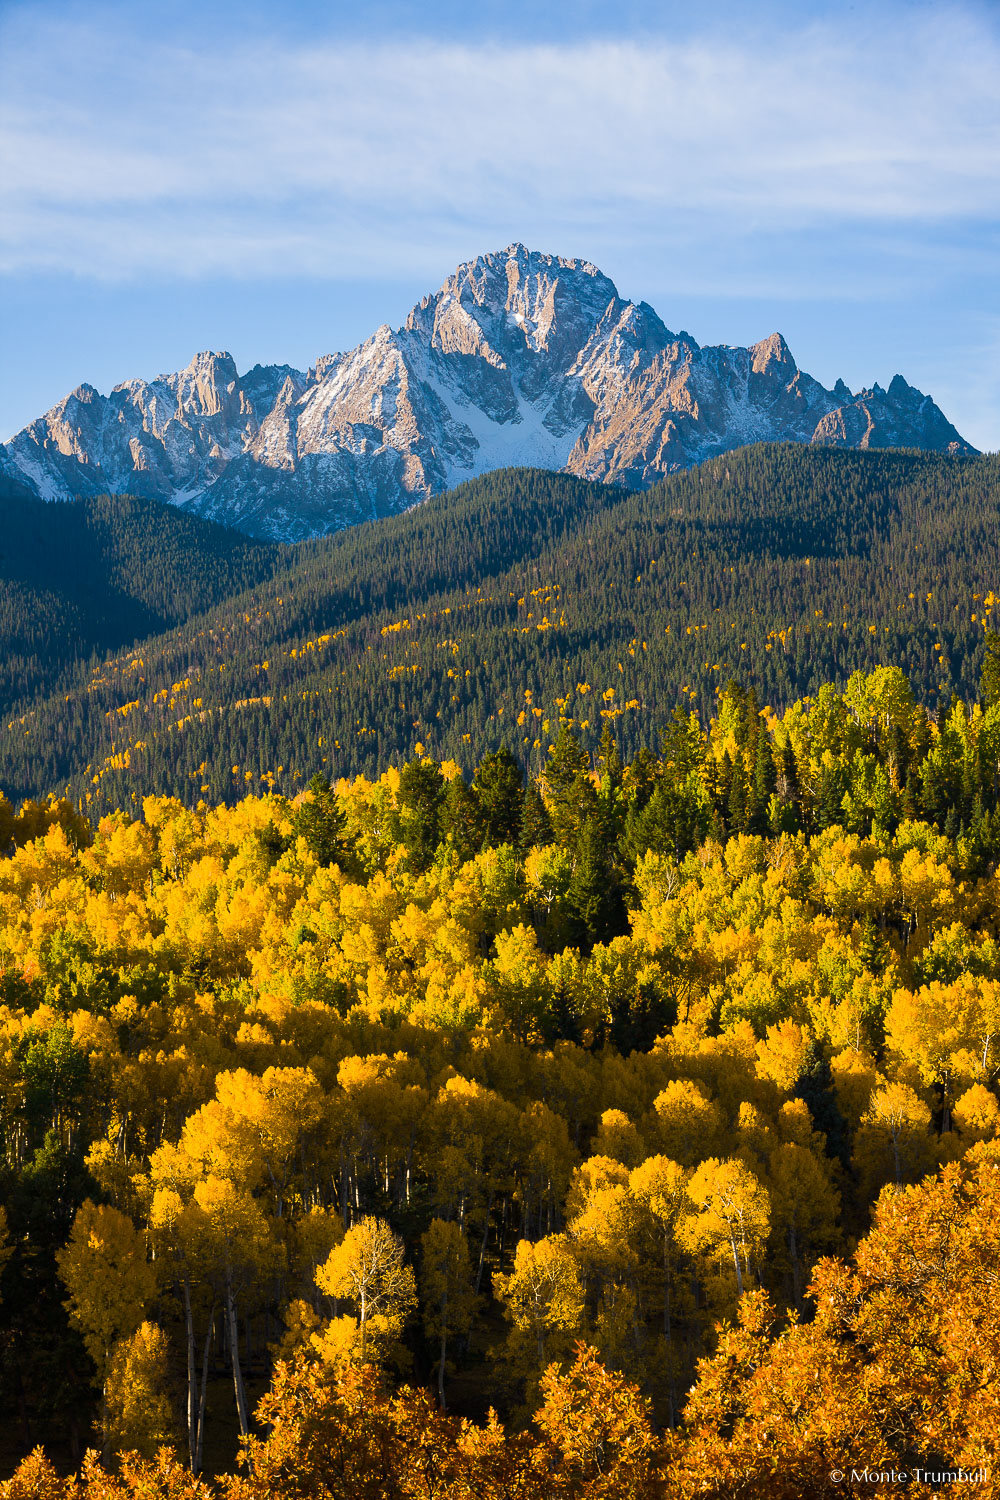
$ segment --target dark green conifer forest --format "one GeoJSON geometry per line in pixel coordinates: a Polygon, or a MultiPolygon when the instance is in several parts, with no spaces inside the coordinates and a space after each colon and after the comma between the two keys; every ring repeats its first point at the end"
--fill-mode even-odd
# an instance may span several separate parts
{"type": "MultiPolygon", "coordinates": [[[[977,687],[1000,533],[999,460],[772,445],[739,450],[635,495],[538,470],[492,473],[401,516],[292,548],[265,547],[130,500],[43,507],[49,528],[65,523],[90,546],[93,596],[63,570],[55,599],[8,575],[5,598],[9,650],[0,754],[3,788],[14,800],[60,790],[94,811],[127,804],[146,791],[172,792],[187,802],[231,800],[251,786],[300,791],[318,768],[333,779],[412,757],[416,744],[471,769],[483,751],[507,744],[523,766],[537,771],[563,718],[592,752],[608,722],[624,757],[657,740],[678,705],[710,718],[721,686],[733,677],[772,711],[878,663],[900,666],[921,703],[935,711],[977,687]]],[[[762,760],[754,796],[761,800],[772,772],[762,760]]],[[[750,786],[725,789],[737,811],[750,786]]]]}

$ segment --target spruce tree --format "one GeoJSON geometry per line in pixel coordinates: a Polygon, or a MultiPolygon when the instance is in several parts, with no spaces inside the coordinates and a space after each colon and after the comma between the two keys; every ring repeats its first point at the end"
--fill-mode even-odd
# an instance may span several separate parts
{"type": "MultiPolygon", "coordinates": [[[[296,809],[293,818],[293,837],[303,836],[308,847],[321,867],[343,862],[350,851],[346,833],[346,820],[331,785],[320,773],[315,773],[308,786],[306,797],[296,809]]],[[[259,836],[276,858],[284,851],[277,846],[281,838],[270,823],[269,827],[274,838],[267,838],[267,829],[259,836]]]]}
{"type": "Polygon", "coordinates": [[[480,821],[481,837],[484,847],[506,843],[515,844],[520,837],[524,807],[524,779],[520,768],[507,745],[503,744],[497,752],[485,756],[476,770],[471,789],[480,821]]]}

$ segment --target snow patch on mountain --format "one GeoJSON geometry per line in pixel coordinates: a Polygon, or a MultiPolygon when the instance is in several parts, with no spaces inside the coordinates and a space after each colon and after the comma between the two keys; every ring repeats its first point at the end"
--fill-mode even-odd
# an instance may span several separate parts
{"type": "Polygon", "coordinates": [[[241,377],[228,351],[201,351],[182,372],[120,383],[106,398],[84,384],[0,448],[0,473],[49,502],[107,491],[132,492],[177,504],[254,535],[292,541],[400,511],[471,476],[512,465],[539,466],[639,488],[653,483],[664,474],[751,441],[780,440],[861,447],[902,445],[954,453],[973,452],[931,399],[896,376],[886,391],[877,385],[853,395],[840,380],[831,392],[798,368],[780,333],[749,347],[701,346],[687,333],[672,334],[648,304],[622,301],[613,283],[590,262],[540,254],[515,244],[460,266],[438,291],[422,299],[397,331],[384,325],[354,350],[322,356],[306,373],[287,365],[255,366],[241,377]]]}

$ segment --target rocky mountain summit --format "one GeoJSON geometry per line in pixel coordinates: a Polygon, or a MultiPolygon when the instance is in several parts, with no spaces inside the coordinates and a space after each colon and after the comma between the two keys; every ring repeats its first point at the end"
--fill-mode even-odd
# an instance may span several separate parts
{"type": "Polygon", "coordinates": [[[669,331],[649,304],[622,301],[613,283],[589,262],[534,253],[517,244],[462,265],[395,330],[384,325],[353,351],[321,357],[307,373],[285,366],[256,366],[241,377],[229,353],[201,353],[180,373],[121,383],[106,397],[84,384],[0,448],[0,473],[48,500],[124,491],[178,504],[255,536],[295,541],[400,510],[475,475],[506,465],[534,465],[635,488],[648,487],[663,475],[746,443],[779,440],[856,447],[909,446],[941,452],[974,453],[932,400],[897,375],[888,386],[852,393],[841,380],[830,391],[798,368],[780,333],[749,347],[700,346],[689,333],[669,331]]]}

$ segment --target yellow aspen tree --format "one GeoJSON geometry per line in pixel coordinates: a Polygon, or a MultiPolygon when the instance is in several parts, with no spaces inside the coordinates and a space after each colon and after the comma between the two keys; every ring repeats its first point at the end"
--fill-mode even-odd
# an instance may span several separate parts
{"type": "Polygon", "coordinates": [[[749,1276],[752,1264],[762,1251],[769,1231],[771,1206],[768,1192],[745,1163],[735,1158],[724,1160],[709,1158],[698,1167],[688,1184],[688,1195],[697,1212],[684,1222],[684,1235],[693,1248],[702,1248],[715,1260],[732,1261],[736,1277],[738,1295],[743,1296],[745,1276],[749,1276]]]}
{"type": "Polygon", "coordinates": [[[524,1336],[534,1343],[539,1367],[545,1363],[548,1342],[552,1334],[568,1334],[578,1330],[583,1322],[584,1298],[579,1268],[565,1235],[553,1235],[535,1243],[522,1240],[518,1243],[513,1270],[507,1275],[494,1275],[494,1291],[516,1333],[524,1336]]]}
{"type": "Polygon", "coordinates": [[[654,1114],[650,1134],[660,1147],[663,1154],[687,1167],[692,1167],[721,1146],[724,1138],[724,1121],[718,1106],[709,1099],[698,1084],[688,1079],[671,1081],[654,1099],[654,1114]]]}
{"type": "Polygon", "coordinates": [[[261,1280],[274,1259],[274,1248],[266,1219],[257,1202],[250,1194],[227,1178],[210,1175],[195,1185],[194,1203],[204,1216],[208,1231],[208,1246],[212,1260],[212,1273],[220,1287],[225,1313],[234,1390],[241,1435],[245,1437],[249,1431],[249,1411],[242,1371],[237,1310],[241,1298],[261,1280]]]}
{"type": "Polygon", "coordinates": [[[482,1227],[476,1273],[476,1291],[481,1289],[492,1211],[498,1195],[508,1192],[514,1185],[513,1158],[522,1123],[519,1110],[495,1091],[459,1076],[450,1078],[439,1091],[431,1111],[430,1122],[435,1138],[435,1157],[447,1164],[447,1172],[440,1174],[436,1202],[454,1213],[464,1230],[467,1220],[482,1227]],[[446,1194],[440,1189],[448,1182],[446,1194]]]}
{"type": "Polygon", "coordinates": [[[535,1100],[521,1114],[522,1139],[530,1142],[530,1148],[522,1159],[521,1186],[524,1233],[529,1234],[533,1208],[536,1212],[538,1236],[555,1231],[558,1216],[577,1157],[565,1118],[540,1100],[535,1100]]]}
{"type": "Polygon", "coordinates": [[[361,1364],[378,1359],[399,1336],[417,1301],[415,1274],[405,1262],[403,1242],[384,1221],[368,1215],[348,1230],[340,1244],[335,1247],[316,1274],[317,1285],[330,1296],[353,1304],[357,1321],[358,1357],[361,1364]]]}
{"type": "Polygon", "coordinates": [[[79,1328],[94,1366],[101,1393],[100,1423],[105,1456],[108,1451],[108,1379],[113,1350],[120,1339],[130,1337],[141,1320],[146,1304],[156,1292],[155,1272],[147,1260],[144,1239],[128,1217],[113,1208],[85,1201],[76,1214],[68,1243],[56,1256],[60,1276],[69,1294],[66,1303],[71,1322],[79,1328]]]}
{"type": "Polygon", "coordinates": [[[809,1270],[819,1254],[834,1247],[838,1234],[839,1197],[820,1161],[809,1147],[793,1142],[783,1142],[770,1156],[767,1179],[772,1208],[772,1234],[780,1239],[791,1272],[793,1305],[801,1311],[804,1281],[803,1269],[809,1270]]]}
{"type": "Polygon", "coordinates": [[[662,1302],[663,1334],[669,1362],[668,1383],[669,1423],[673,1428],[678,1416],[675,1363],[672,1347],[673,1331],[673,1286],[679,1224],[688,1202],[687,1192],[688,1170],[661,1154],[646,1159],[629,1174],[629,1191],[641,1214],[645,1214],[654,1239],[658,1242],[662,1280],[662,1302]]]}
{"type": "Polygon", "coordinates": [[[974,1084],[959,1097],[954,1106],[953,1117],[962,1140],[963,1146],[967,1147],[979,1141],[990,1140],[1000,1134],[1000,1103],[995,1094],[981,1084],[974,1084]]]}
{"type": "Polygon", "coordinates": [[[114,1345],[134,1334],[156,1289],[155,1271],[147,1259],[144,1238],[128,1217],[116,1209],[86,1200],[77,1212],[66,1247],[56,1257],[60,1276],[68,1292],[67,1306],[71,1321],[79,1328],[96,1369],[106,1402],[108,1372],[114,1345]]]}
{"type": "Polygon", "coordinates": [[[201,1471],[210,1354],[215,1332],[216,1290],[212,1278],[214,1259],[211,1220],[194,1201],[186,1202],[173,1183],[180,1181],[184,1186],[184,1168],[191,1165],[175,1147],[161,1147],[152,1158],[150,1180],[153,1190],[148,1220],[155,1252],[161,1265],[179,1286],[184,1314],[187,1388],[186,1415],[191,1473],[197,1474],[201,1471]],[[203,1315],[204,1336],[200,1380],[198,1375],[195,1324],[196,1302],[203,1315]]]}
{"type": "Polygon", "coordinates": [[[593,1154],[614,1158],[630,1168],[637,1166],[643,1159],[645,1154],[641,1135],[637,1127],[623,1111],[615,1109],[603,1111],[593,1145],[593,1154]]]}
{"type": "MultiPolygon", "coordinates": [[[[629,1192],[627,1170],[617,1163],[621,1181],[602,1181],[603,1173],[595,1176],[586,1190],[582,1187],[586,1176],[582,1171],[574,1186],[572,1216],[568,1220],[567,1235],[578,1263],[588,1299],[595,1306],[594,1341],[604,1359],[617,1368],[637,1369],[642,1356],[638,1289],[640,1262],[637,1251],[636,1206],[629,1192]]],[[[590,1163],[610,1160],[596,1157],[590,1163]]]]}
{"type": "Polygon", "coordinates": [[[855,1136],[854,1159],[868,1188],[870,1197],[875,1197],[881,1185],[890,1179],[898,1187],[920,1176],[933,1165],[930,1134],[931,1110],[913,1089],[904,1083],[891,1082],[876,1090],[855,1136]]]}
{"type": "Polygon", "coordinates": [[[939,1085],[942,1094],[943,1130],[949,1130],[955,1078],[988,1083],[1000,1068],[1000,984],[966,973],[948,985],[935,981],[914,992],[903,989],[896,992],[886,1018],[887,1041],[900,1056],[915,1064],[924,1083],[939,1085]]]}
{"type": "Polygon", "coordinates": [[[793,1089],[805,1066],[810,1038],[808,1032],[792,1020],[785,1020],[767,1028],[765,1039],[757,1044],[757,1059],[756,1070],[759,1077],[768,1079],[784,1092],[789,1092],[793,1089]]]}
{"type": "Polygon", "coordinates": [[[543,1401],[534,1419],[551,1449],[538,1455],[542,1493],[554,1500],[651,1500],[665,1493],[659,1480],[664,1456],[652,1426],[648,1402],[635,1385],[601,1363],[596,1352],[579,1343],[574,1362],[564,1374],[551,1365],[539,1382],[543,1401]]]}
{"type": "Polygon", "coordinates": [[[156,1324],[144,1320],[132,1335],[119,1341],[111,1356],[107,1381],[106,1439],[112,1452],[134,1451],[150,1459],[161,1446],[172,1444],[179,1433],[169,1392],[168,1350],[166,1337],[156,1324]]]}

